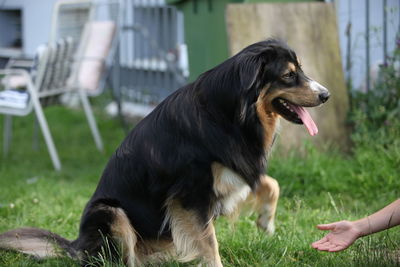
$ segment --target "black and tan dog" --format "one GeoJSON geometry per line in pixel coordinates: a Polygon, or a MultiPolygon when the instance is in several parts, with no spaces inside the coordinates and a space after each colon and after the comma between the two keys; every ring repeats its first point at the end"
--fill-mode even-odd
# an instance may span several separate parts
{"type": "Polygon", "coordinates": [[[274,230],[274,216],[279,194],[279,186],[275,180],[265,175],[266,160],[274,140],[279,118],[282,117],[291,122],[305,125],[311,135],[317,134],[317,127],[304,107],[315,107],[327,101],[330,92],[304,74],[294,52],[283,43],[276,40],[267,40],[249,46],[236,55],[203,74],[194,82],[176,91],[160,104],[132,130],[109,161],[94,194],[84,210],[81,222],[79,236],[75,241],[69,241],[47,231],[33,228],[15,229],[0,235],[0,247],[19,251],[39,257],[58,256],[61,247],[69,256],[78,259],[84,266],[90,256],[97,256],[106,245],[111,248],[111,254],[120,255],[125,263],[130,266],[173,257],[181,262],[199,258],[208,266],[222,266],[213,221],[220,215],[228,215],[235,211],[239,203],[250,197],[255,198],[259,214],[258,225],[271,234],[274,230]]]}

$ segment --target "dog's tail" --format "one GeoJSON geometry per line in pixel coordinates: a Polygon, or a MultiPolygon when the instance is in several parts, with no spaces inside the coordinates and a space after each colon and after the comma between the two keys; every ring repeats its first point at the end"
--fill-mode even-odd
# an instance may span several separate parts
{"type": "Polygon", "coordinates": [[[11,250],[18,251],[32,256],[38,259],[41,259],[55,257],[66,256],[79,260],[78,253],[72,246],[72,242],[46,230],[35,228],[19,228],[0,234],[0,249],[11,250]]]}

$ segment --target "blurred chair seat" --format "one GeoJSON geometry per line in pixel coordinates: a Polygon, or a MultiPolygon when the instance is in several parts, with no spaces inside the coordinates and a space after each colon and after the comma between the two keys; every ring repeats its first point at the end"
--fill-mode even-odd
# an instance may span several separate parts
{"type": "Polygon", "coordinates": [[[29,98],[29,94],[27,92],[23,91],[16,90],[12,90],[8,90],[0,91],[0,107],[6,107],[11,108],[24,109],[27,107],[29,98]]]}

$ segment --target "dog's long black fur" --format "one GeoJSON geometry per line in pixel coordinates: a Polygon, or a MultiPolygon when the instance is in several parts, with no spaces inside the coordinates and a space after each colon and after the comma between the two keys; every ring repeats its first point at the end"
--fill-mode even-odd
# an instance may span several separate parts
{"type": "MultiPolygon", "coordinates": [[[[217,162],[229,168],[241,176],[252,189],[256,187],[266,167],[264,129],[257,114],[255,106],[261,90],[265,84],[274,82],[285,66],[283,62],[297,63],[296,55],[282,42],[275,40],[268,40],[251,45],[236,55],[214,68],[202,74],[196,81],[181,88],[168,97],[160,104],[132,130],[108,162],[97,188],[85,209],[82,217],[78,239],[70,243],[74,251],[94,255],[99,252],[103,243],[102,235],[108,236],[113,219],[112,213],[105,209],[96,209],[100,206],[119,207],[125,212],[138,235],[144,240],[148,240],[171,237],[170,228],[162,227],[165,220],[165,203],[171,199],[178,200],[184,208],[196,212],[204,225],[219,214],[212,213],[218,200],[213,190],[213,178],[211,164],[217,162]]],[[[20,235],[30,235],[28,231],[20,235]]]]}
{"type": "Polygon", "coordinates": [[[255,187],[261,174],[265,172],[265,157],[263,129],[257,116],[254,105],[259,93],[253,81],[260,72],[260,68],[266,64],[266,57],[262,53],[279,53],[276,47],[283,47],[282,43],[275,41],[268,41],[253,45],[220,65],[203,74],[194,82],[176,91],[156,107],[154,111],[141,121],[126,138],[109,161],[94,195],[86,208],[82,223],[84,225],[87,220],[85,215],[89,213],[90,207],[99,202],[115,201],[125,210],[138,233],[144,238],[156,238],[164,219],[163,207],[166,200],[170,198],[178,198],[185,208],[197,210],[204,222],[208,221],[209,212],[216,199],[212,189],[213,180],[211,169],[211,162],[219,162],[241,175],[251,187],[255,187]]]}

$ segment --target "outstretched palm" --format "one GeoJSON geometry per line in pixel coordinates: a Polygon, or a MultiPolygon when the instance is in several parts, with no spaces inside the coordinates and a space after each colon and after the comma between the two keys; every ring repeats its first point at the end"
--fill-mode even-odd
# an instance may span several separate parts
{"type": "Polygon", "coordinates": [[[312,247],[316,249],[324,251],[335,252],[343,250],[350,246],[359,236],[360,238],[360,233],[352,222],[348,221],[341,221],[333,223],[322,225],[317,225],[317,228],[321,230],[328,230],[332,231],[320,240],[312,243],[312,247]]]}

